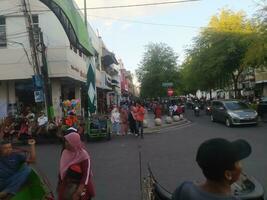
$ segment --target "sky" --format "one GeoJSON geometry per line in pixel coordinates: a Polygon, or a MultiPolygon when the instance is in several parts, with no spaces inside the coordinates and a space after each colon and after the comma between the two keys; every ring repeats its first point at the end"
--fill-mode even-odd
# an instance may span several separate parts
{"type": "MultiPolygon", "coordinates": [[[[185,56],[185,49],[189,47],[192,43],[193,38],[198,35],[200,31],[200,27],[206,27],[212,15],[219,14],[220,9],[227,8],[236,11],[244,10],[248,17],[252,17],[259,8],[257,3],[261,0],[201,0],[199,1],[182,3],[156,6],[152,6],[128,8],[109,9],[97,10],[88,10],[88,20],[95,31],[98,31],[109,50],[115,53],[117,58],[121,58],[124,64],[125,68],[133,72],[137,69],[145,51],[145,46],[151,42],[156,43],[162,42],[173,48],[179,57],[177,62],[181,63],[185,56]],[[134,23],[133,21],[162,24],[176,25],[178,26],[167,26],[151,25],[139,23],[134,23]]],[[[172,0],[87,0],[87,7],[92,7],[109,6],[135,4],[162,2],[167,2],[172,0]]],[[[80,8],[83,7],[83,0],[76,0],[80,8]]]]}

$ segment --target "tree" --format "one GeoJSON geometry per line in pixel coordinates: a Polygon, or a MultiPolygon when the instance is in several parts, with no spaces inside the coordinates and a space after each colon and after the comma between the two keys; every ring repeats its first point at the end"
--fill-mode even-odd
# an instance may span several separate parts
{"type": "Polygon", "coordinates": [[[245,60],[247,64],[252,65],[258,68],[261,67],[259,68],[267,67],[267,1],[264,1],[265,3],[259,11],[257,15],[255,20],[257,25],[257,31],[254,37],[246,56],[245,60]]]}
{"type": "Polygon", "coordinates": [[[162,85],[163,82],[172,82],[177,89],[179,81],[179,77],[177,63],[177,59],[178,57],[172,48],[163,43],[151,43],[146,46],[146,50],[140,63],[139,67],[136,71],[137,77],[141,85],[141,89],[140,93],[142,97],[163,97],[167,95],[167,91],[166,88],[163,88],[162,85]]]}
{"type": "Polygon", "coordinates": [[[193,47],[188,50],[188,54],[191,70],[186,71],[192,74],[190,76],[195,78],[199,84],[198,84],[201,88],[198,89],[208,89],[225,86],[231,82],[234,84],[235,96],[237,96],[237,84],[241,74],[247,66],[244,61],[247,52],[252,42],[253,35],[255,34],[255,29],[254,25],[250,20],[246,19],[245,15],[242,11],[236,13],[230,10],[223,9],[220,14],[212,17],[207,28],[203,29],[200,35],[195,39],[193,47]]]}

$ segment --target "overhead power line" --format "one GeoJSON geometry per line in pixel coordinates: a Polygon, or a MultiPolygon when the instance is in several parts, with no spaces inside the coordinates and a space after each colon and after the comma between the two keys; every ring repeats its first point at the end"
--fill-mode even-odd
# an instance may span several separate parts
{"type": "Polygon", "coordinates": [[[162,26],[170,27],[183,28],[191,28],[195,29],[204,28],[206,27],[195,26],[185,25],[172,24],[158,23],[148,22],[136,20],[125,19],[117,18],[108,17],[92,15],[88,15],[89,17],[93,17],[98,18],[107,19],[111,20],[124,22],[131,23],[143,24],[147,25],[162,26]]]}
{"type": "MultiPolygon", "coordinates": [[[[155,6],[170,4],[175,4],[192,2],[203,1],[201,0],[182,0],[178,1],[173,1],[161,2],[149,3],[137,4],[119,5],[111,6],[91,7],[86,8],[89,10],[106,9],[125,8],[136,7],[155,6]]],[[[101,16],[91,15],[87,15],[89,16],[98,18],[109,19],[117,21],[119,21],[131,23],[143,24],[157,26],[173,27],[182,28],[192,28],[194,29],[203,28],[205,27],[201,27],[186,25],[181,25],[171,24],[157,23],[141,21],[116,18],[101,16]]],[[[51,10],[47,9],[42,9],[38,10],[32,10],[32,12],[52,12],[51,10]]],[[[5,15],[10,15],[18,13],[22,13],[22,11],[18,11],[16,12],[12,12],[4,14],[5,15]]],[[[77,8],[77,10],[84,10],[84,8],[77,8]]],[[[1,12],[0,14],[1,16],[1,12]]]]}
{"type": "MultiPolygon", "coordinates": [[[[90,10],[105,9],[110,9],[123,8],[138,7],[153,6],[162,5],[171,4],[175,4],[191,2],[202,1],[200,0],[179,0],[181,1],[176,1],[160,2],[151,3],[135,4],[122,5],[108,6],[92,7],[91,7],[86,8],[90,10]]],[[[84,8],[81,8],[81,10],[84,10],[84,8]]]]}
{"type": "MultiPolygon", "coordinates": [[[[203,0],[180,0],[178,1],[174,1],[160,2],[150,3],[134,4],[120,5],[108,6],[90,7],[85,8],[88,10],[94,10],[111,9],[126,8],[139,7],[156,6],[164,5],[175,4],[185,3],[194,2],[198,2],[203,0]]],[[[34,9],[36,10],[32,10],[32,12],[43,12],[50,11],[52,10],[46,9],[34,9]]],[[[76,10],[84,10],[84,8],[76,8],[76,10]]]]}

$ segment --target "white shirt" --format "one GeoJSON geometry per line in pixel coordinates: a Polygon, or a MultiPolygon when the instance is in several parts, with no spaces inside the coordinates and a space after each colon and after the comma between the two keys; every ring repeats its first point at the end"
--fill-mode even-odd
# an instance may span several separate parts
{"type": "Polygon", "coordinates": [[[116,122],[120,122],[120,113],[118,112],[114,112],[113,114],[112,112],[112,116],[111,119],[112,123],[116,122]]]}
{"type": "Polygon", "coordinates": [[[45,116],[40,116],[37,121],[38,121],[38,125],[41,126],[45,125],[48,121],[48,118],[45,116]]]}

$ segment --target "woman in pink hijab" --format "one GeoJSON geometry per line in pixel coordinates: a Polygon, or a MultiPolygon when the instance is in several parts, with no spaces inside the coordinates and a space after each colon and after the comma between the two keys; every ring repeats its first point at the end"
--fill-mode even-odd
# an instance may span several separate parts
{"type": "Polygon", "coordinates": [[[94,187],[92,181],[92,173],[90,161],[90,157],[86,150],[85,150],[80,138],[80,135],[74,132],[64,136],[65,142],[65,148],[62,153],[60,161],[59,177],[58,188],[58,200],[89,200],[95,196],[95,192],[94,187]]]}

